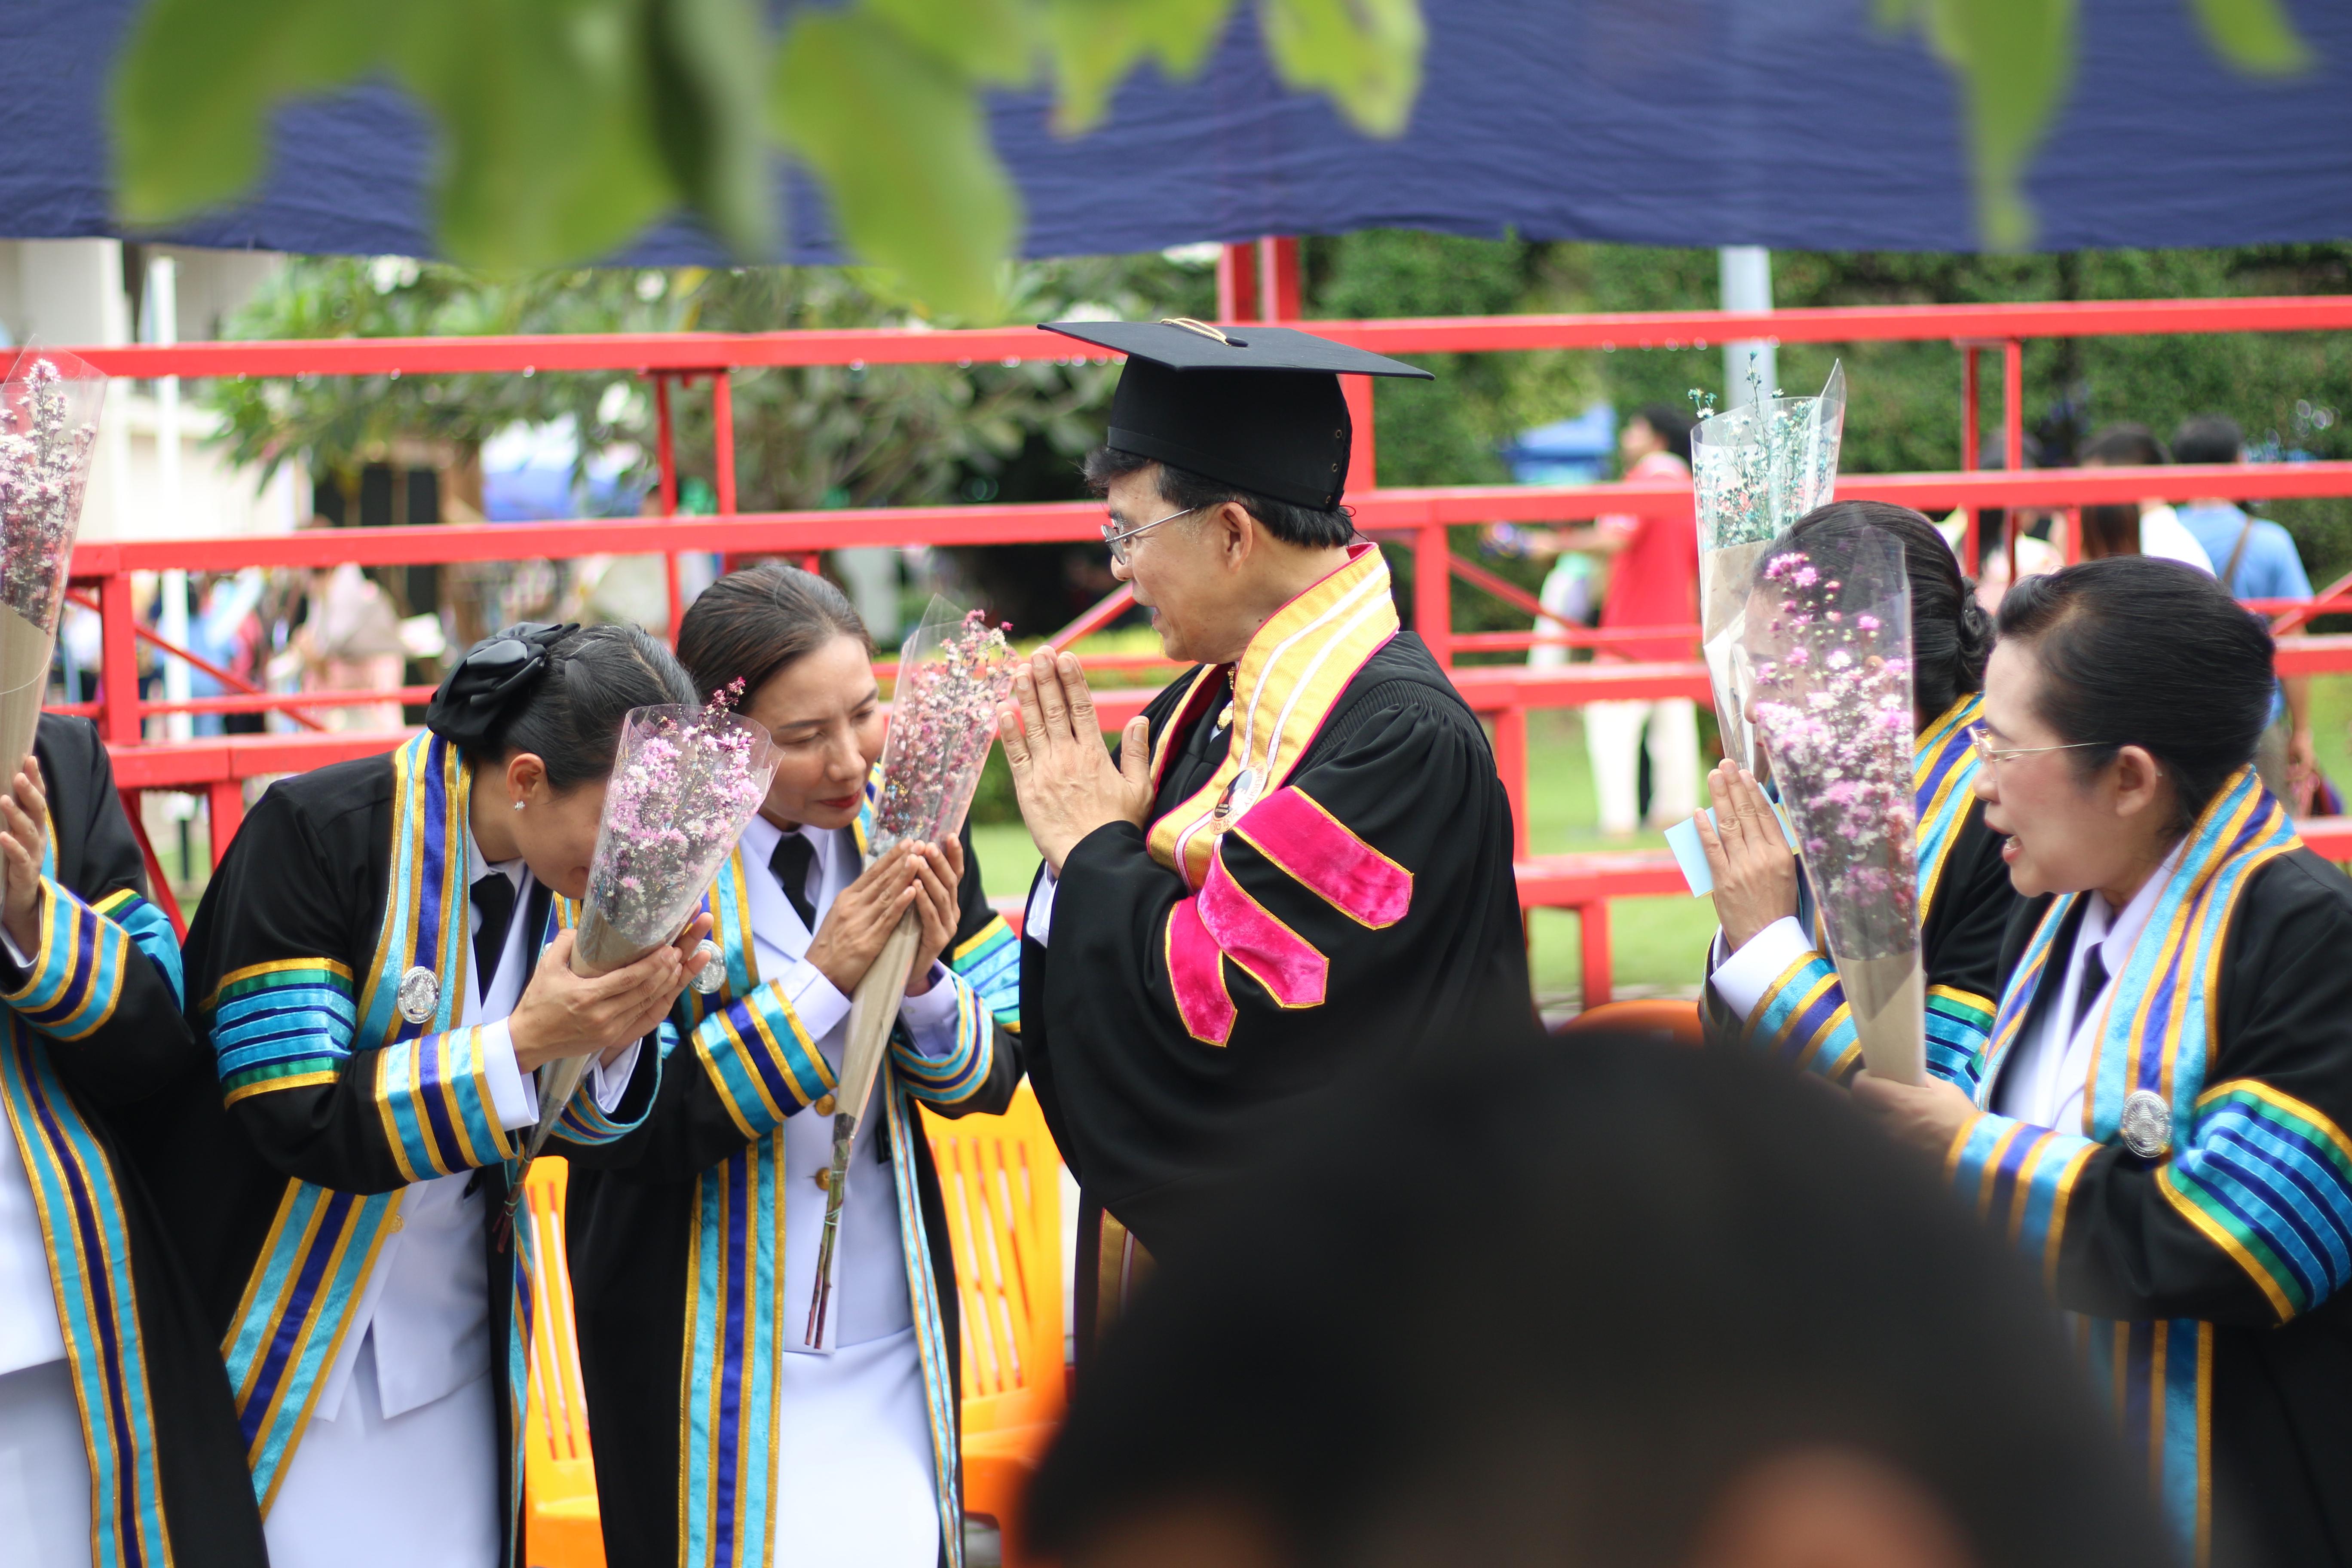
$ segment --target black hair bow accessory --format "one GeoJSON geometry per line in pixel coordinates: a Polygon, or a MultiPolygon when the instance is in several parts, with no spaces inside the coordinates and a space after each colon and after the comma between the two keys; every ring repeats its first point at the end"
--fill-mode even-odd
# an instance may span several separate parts
{"type": "Polygon", "coordinates": [[[483,750],[503,731],[508,714],[528,698],[550,666],[553,646],[579,629],[578,624],[519,623],[475,645],[442,681],[428,705],[425,721],[429,731],[465,750],[483,750]]]}

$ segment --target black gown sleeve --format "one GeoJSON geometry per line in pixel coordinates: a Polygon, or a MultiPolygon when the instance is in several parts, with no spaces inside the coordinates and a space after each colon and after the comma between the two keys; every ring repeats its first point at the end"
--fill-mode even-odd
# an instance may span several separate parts
{"type": "MultiPolygon", "coordinates": [[[[651,1108],[635,1131],[593,1147],[566,1147],[565,1153],[581,1165],[657,1182],[685,1180],[765,1136],[802,1109],[822,1100],[828,1115],[836,1085],[832,1069],[795,1013],[780,980],[771,980],[697,1021],[685,999],[662,1033],[663,1061],[651,1108]]],[[[1022,1072],[1016,1037],[967,971],[988,982],[1018,1019],[1017,944],[985,899],[968,825],[964,831],[965,871],[958,890],[963,917],[945,955],[958,1001],[955,1047],[945,1058],[923,1057],[900,1030],[891,1046],[889,1064],[916,1099],[946,1116],[1000,1111],[1009,1103],[1022,1072]]]]}
{"type": "Polygon", "coordinates": [[[1528,1014],[1523,940],[1509,875],[1510,817],[1482,731],[1452,697],[1403,682],[1377,689],[1334,723],[1300,768],[1220,838],[1200,892],[1149,855],[1144,831],[1124,822],[1098,828],[1071,850],[1060,875],[1046,945],[1025,944],[1051,1028],[1049,1046],[1030,1037],[1030,1066],[1066,1157],[1093,1195],[1152,1247],[1164,1215],[1223,1166],[1255,1123],[1343,1071],[1401,1059],[1427,1039],[1475,1037],[1487,1009],[1528,1014]]]}
{"type": "Polygon", "coordinates": [[[38,914],[39,942],[22,968],[0,956],[0,1001],[45,1038],[49,1060],[73,1091],[95,1107],[120,1108],[148,1098],[201,1065],[202,1054],[181,1010],[181,949],[168,917],[147,901],[143,859],[114,786],[110,762],[94,727],[84,721],[43,720],[38,748],[47,784],[58,868],[72,868],[70,880],[43,877],[38,914]]]}
{"type": "Polygon", "coordinates": [[[2168,1151],[2143,1160],[2118,1141],[2105,1144],[1990,1113],[1977,1115],[1957,1138],[1947,1163],[1958,1186],[2049,1273],[2060,1306],[2115,1320],[2199,1319],[2218,1323],[2267,1328],[2318,1308],[2352,1279],[2352,881],[2308,851],[2297,850],[2258,869],[2242,897],[2222,950],[2217,1047],[2191,1119],[2176,1119],[2168,1151]]]}
{"type": "Polygon", "coordinates": [[[373,947],[373,921],[352,905],[363,877],[328,849],[319,820],[281,786],[273,788],[249,815],[218,868],[188,938],[188,959],[194,1020],[212,1046],[225,1099],[236,1122],[266,1162],[285,1175],[342,1192],[385,1193],[419,1180],[499,1163],[520,1152],[519,1140],[501,1126],[488,1083],[480,1026],[463,1026],[387,1047],[357,1039],[357,987],[366,978],[349,959],[373,947]]]}

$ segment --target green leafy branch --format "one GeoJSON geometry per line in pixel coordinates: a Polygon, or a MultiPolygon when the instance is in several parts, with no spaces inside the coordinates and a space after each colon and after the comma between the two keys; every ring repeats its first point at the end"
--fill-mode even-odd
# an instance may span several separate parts
{"type": "MultiPolygon", "coordinates": [[[[1922,27],[1936,52],[1961,79],[1980,237],[1991,249],[2023,250],[2034,238],[2036,220],[2023,192],[2025,172],[2063,108],[2075,74],[2074,44],[2079,0],[1876,0],[1876,16],[1884,27],[1922,27]]],[[[2209,43],[2231,66],[2252,76],[2286,77],[2308,70],[2313,58],[2280,0],[2188,0],[2209,43]]]]}
{"type": "MultiPolygon", "coordinates": [[[[845,244],[863,259],[891,268],[930,310],[986,318],[1001,304],[1002,268],[1021,227],[1017,195],[988,137],[986,92],[1050,85],[1061,130],[1074,135],[1099,123],[1116,87],[1148,58],[1177,78],[1197,74],[1223,34],[1237,0],[856,0],[837,8],[798,5],[772,37],[758,0],[148,0],[117,68],[112,95],[121,214],[136,224],[165,225],[248,194],[262,176],[272,113],[284,101],[387,78],[422,103],[438,128],[434,221],[443,252],[461,264],[507,269],[572,265],[612,254],[667,212],[687,209],[739,258],[769,257],[780,237],[772,162],[779,148],[799,158],[826,187],[845,244]]],[[[1401,133],[1418,89],[1424,34],[1417,0],[1254,0],[1275,69],[1292,86],[1328,94],[1357,127],[1377,136],[1401,133]]]]}

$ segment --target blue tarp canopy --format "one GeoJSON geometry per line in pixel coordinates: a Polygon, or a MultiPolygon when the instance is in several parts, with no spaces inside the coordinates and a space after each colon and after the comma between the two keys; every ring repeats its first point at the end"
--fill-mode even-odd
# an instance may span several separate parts
{"type": "MultiPolygon", "coordinates": [[[[1288,93],[1273,79],[1246,4],[1220,51],[1196,81],[1172,84],[1147,68],[1122,89],[1104,127],[1077,141],[1054,135],[1042,98],[1007,95],[993,107],[993,132],[1026,201],[1025,253],[1039,256],[1139,251],[1191,242],[1385,226],[1668,245],[1958,250],[1976,246],[1957,82],[1916,33],[1876,28],[1868,0],[1423,0],[1430,37],[1424,86],[1407,133],[1389,142],[1358,135],[1321,99],[1288,93]]],[[[2027,181],[2042,248],[2219,246],[2352,237],[2352,7],[2336,0],[2287,0],[2318,66],[2288,84],[2241,78],[2219,61],[2198,33],[2191,0],[2082,0],[2076,84],[2027,181]]],[[[182,226],[168,237],[197,245],[312,252],[433,254],[424,185],[431,139],[425,121],[393,90],[372,87],[282,111],[267,187],[246,206],[182,226]]],[[[0,232],[16,238],[113,236],[102,110],[108,70],[135,0],[46,0],[0,9],[0,232]]],[[[791,184],[789,260],[839,260],[822,206],[799,179],[791,184]]],[[[678,263],[723,259],[695,228],[677,222],[648,234],[629,258],[678,263]]]]}

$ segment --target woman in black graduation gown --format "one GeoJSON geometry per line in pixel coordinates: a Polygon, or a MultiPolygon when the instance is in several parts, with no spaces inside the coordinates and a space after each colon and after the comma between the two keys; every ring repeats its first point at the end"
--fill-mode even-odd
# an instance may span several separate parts
{"type": "Polygon", "coordinates": [[[724,958],[686,1000],[656,1103],[637,1132],[575,1157],[567,1226],[607,1559],[616,1568],[799,1563],[915,1568],[961,1561],[956,1293],[949,1233],[918,1103],[950,1116],[1003,1110],[1019,1079],[1017,943],[985,900],[969,841],[899,848],[864,868],[872,774],[885,725],[865,626],[836,587],[810,574],[772,563],[729,574],[698,598],[681,621],[679,654],[706,693],[741,682],[740,710],[772,732],[782,758],[765,803],[718,879],[709,902],[724,958]],[[840,1064],[851,993],[908,908],[922,916],[922,946],[894,1041],[854,1147],[824,1341],[814,1352],[803,1342],[831,1152],[834,1076],[840,1064]]]}
{"type": "MultiPolygon", "coordinates": [[[[1983,672],[1994,641],[1993,626],[1943,538],[1923,514],[1884,502],[1851,500],[1818,509],[1795,524],[1785,542],[1827,569],[1845,563],[1864,528],[1893,535],[1904,548],[1911,616],[1916,738],[1914,766],[1921,936],[1926,967],[1928,1068],[1967,1090],[1992,1023],[2000,945],[2015,900],[1998,836],[1989,831],[1972,784],[1979,763],[1970,731],[1982,716],[1983,672]]],[[[1842,1083],[1861,1067],[1861,1050],[1833,962],[1801,889],[1798,863],[1757,780],[1727,759],[1711,777],[1717,818],[1698,817],[1698,834],[1713,874],[1720,930],[1711,951],[1702,1005],[1712,1035],[1738,1040],[1842,1083]]]]}
{"type": "Polygon", "coordinates": [[[1979,791],[2022,900],[2003,947],[2001,1003],[1973,1100],[1946,1082],[1914,1089],[1857,1075],[1854,1097],[1897,1134],[1942,1160],[1959,1193],[2043,1272],[2147,1475],[2186,1551],[2212,1563],[2299,1565],[2352,1563],[2352,879],[2306,849],[2251,766],[2274,692],[2270,633],[2208,576],[2171,561],[2121,556],[2026,580],[2007,595],[1987,684],[1979,791]]]}
{"type": "Polygon", "coordinates": [[[157,1108],[210,1079],[210,1058],[182,1017],[180,947],[168,919],[146,900],[145,870],[96,729],[86,720],[42,716],[33,760],[0,795],[6,896],[0,909],[0,998],[9,1020],[0,1049],[0,1093],[8,1135],[0,1138],[0,1557],[57,1568],[84,1563],[166,1563],[258,1568],[266,1554],[215,1336],[150,1193],[157,1108]]]}
{"type": "Polygon", "coordinates": [[[250,815],[224,858],[188,937],[189,997],[219,1072],[209,1117],[193,1117],[181,1140],[179,1225],[200,1257],[276,1567],[415,1564],[488,1568],[511,1557],[518,1494],[529,1260],[491,1224],[538,1107],[530,1075],[541,1061],[596,1053],[600,1063],[562,1113],[561,1135],[579,1143],[617,1137],[644,1111],[658,1073],[658,1051],[644,1047],[695,966],[670,947],[594,981],[572,975],[552,898],[583,894],[620,726],[629,709],[692,697],[669,652],[635,628],[521,626],[476,647],[435,695],[425,731],[383,756],[334,765],[275,784],[250,815]]]}

